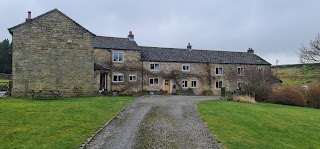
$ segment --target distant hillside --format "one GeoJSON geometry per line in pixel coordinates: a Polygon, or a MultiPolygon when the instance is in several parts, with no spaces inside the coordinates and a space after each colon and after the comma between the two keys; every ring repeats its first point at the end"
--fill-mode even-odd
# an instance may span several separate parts
{"type": "Polygon", "coordinates": [[[272,66],[272,70],[273,74],[283,81],[284,86],[285,85],[292,86],[300,86],[309,85],[315,83],[320,82],[320,64],[297,64],[293,65],[286,65],[272,66]]]}

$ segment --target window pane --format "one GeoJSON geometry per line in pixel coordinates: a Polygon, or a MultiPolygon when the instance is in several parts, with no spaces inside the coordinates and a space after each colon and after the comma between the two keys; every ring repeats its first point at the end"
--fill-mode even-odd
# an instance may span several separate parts
{"type": "Polygon", "coordinates": [[[183,81],[183,87],[187,87],[187,83],[188,85],[187,81],[183,81]]]}
{"type": "Polygon", "coordinates": [[[154,80],[153,79],[149,79],[149,84],[154,84],[154,80]]]}
{"type": "Polygon", "coordinates": [[[155,64],[155,66],[154,66],[157,71],[159,68],[159,64],[155,64]]]}
{"type": "Polygon", "coordinates": [[[123,81],[123,75],[118,75],[118,81],[123,81]]]}
{"type": "Polygon", "coordinates": [[[136,80],[136,76],[132,76],[132,80],[135,81],[136,80]]]}
{"type": "Polygon", "coordinates": [[[113,75],[113,81],[118,81],[117,76],[118,75],[113,75]]]}
{"type": "Polygon", "coordinates": [[[222,67],[218,67],[217,69],[216,67],[216,74],[223,74],[222,69],[223,71],[222,67]]]}
{"type": "Polygon", "coordinates": [[[219,81],[219,88],[223,87],[222,86],[222,81],[219,81]]]}
{"type": "Polygon", "coordinates": [[[155,69],[154,66],[154,64],[150,64],[150,69],[155,69]]]}
{"type": "Polygon", "coordinates": [[[220,83],[216,82],[216,88],[219,88],[219,84],[220,83]]]}
{"type": "Polygon", "coordinates": [[[113,53],[113,61],[118,61],[118,52],[114,52],[116,53],[113,53]]]}
{"type": "Polygon", "coordinates": [[[123,58],[123,53],[119,53],[119,57],[118,55],[119,59],[119,61],[123,61],[124,57],[123,58]]]}
{"type": "Polygon", "coordinates": [[[129,80],[132,81],[133,80],[133,76],[129,76],[129,80]]]}
{"type": "Polygon", "coordinates": [[[189,70],[189,65],[184,64],[183,66],[182,64],[182,70],[189,70]]]}
{"type": "Polygon", "coordinates": [[[196,83],[198,83],[196,81],[192,81],[192,87],[196,87],[196,83]]]}
{"type": "Polygon", "coordinates": [[[154,80],[154,84],[158,84],[158,78],[155,78],[154,80]]]}

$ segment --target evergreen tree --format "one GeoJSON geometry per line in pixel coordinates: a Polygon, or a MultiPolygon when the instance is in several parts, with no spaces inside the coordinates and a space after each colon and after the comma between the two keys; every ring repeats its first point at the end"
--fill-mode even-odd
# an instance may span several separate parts
{"type": "Polygon", "coordinates": [[[2,73],[11,74],[12,68],[12,43],[11,45],[8,39],[6,39],[1,42],[0,43],[0,73],[2,73]]]}

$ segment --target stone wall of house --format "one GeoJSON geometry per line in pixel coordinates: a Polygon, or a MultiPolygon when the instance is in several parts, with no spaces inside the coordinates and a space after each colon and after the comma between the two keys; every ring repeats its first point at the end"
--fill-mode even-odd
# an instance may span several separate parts
{"type": "Polygon", "coordinates": [[[94,70],[93,49],[93,35],[79,26],[57,11],[54,11],[40,18],[13,29],[13,71],[13,82],[12,97],[25,97],[31,95],[32,90],[60,90],[62,97],[77,96],[89,96],[93,95],[94,70]]]}
{"type": "Polygon", "coordinates": [[[244,82],[248,80],[250,76],[253,72],[257,72],[260,67],[266,74],[270,73],[270,66],[262,65],[251,65],[229,64],[216,64],[194,63],[189,63],[167,62],[143,62],[144,73],[143,84],[143,89],[150,91],[160,90],[164,90],[164,79],[172,80],[175,82],[178,92],[182,90],[192,89],[195,94],[200,96],[205,91],[211,91],[215,95],[221,95],[221,90],[215,86],[217,81],[222,81],[223,87],[225,87],[229,90],[237,90],[237,82],[243,81],[244,82]],[[149,85],[149,78],[158,78],[160,82],[156,85],[149,85]],[[150,64],[160,64],[159,70],[150,70],[150,64]],[[190,71],[182,71],[182,65],[187,63],[190,67],[190,71]],[[223,75],[216,74],[216,67],[223,67],[223,75]],[[238,67],[244,67],[244,75],[238,75],[237,71],[238,67]],[[188,87],[183,89],[182,85],[182,81],[185,80],[188,82],[188,87]],[[196,79],[197,83],[197,87],[191,87],[191,81],[196,79]]]}
{"type": "Polygon", "coordinates": [[[109,66],[111,63],[111,51],[106,49],[94,49],[94,61],[97,63],[103,64],[107,66],[109,66]]]}
{"type": "Polygon", "coordinates": [[[209,72],[208,70],[210,69],[208,64],[200,63],[188,63],[168,62],[143,62],[144,73],[144,77],[143,79],[144,81],[143,85],[144,85],[143,89],[150,91],[159,90],[163,90],[165,89],[164,84],[164,79],[171,80],[170,84],[171,83],[176,85],[176,91],[179,92],[183,90],[192,89],[196,95],[200,95],[204,92],[202,91],[210,90],[208,80],[213,76],[209,77],[209,72]],[[150,85],[149,82],[150,78],[158,78],[160,82],[156,85],[150,85]],[[150,64],[160,64],[159,70],[150,70],[150,64]],[[184,65],[185,64],[190,66],[190,70],[186,71],[182,70],[182,65],[184,65]],[[192,79],[193,80],[197,81],[197,86],[192,88],[191,83],[192,79]],[[183,87],[182,82],[183,81],[187,81],[187,87],[183,87]]]}
{"type": "Polygon", "coordinates": [[[128,92],[137,92],[142,90],[141,83],[142,73],[141,69],[140,52],[135,50],[113,50],[99,49],[95,49],[94,55],[96,63],[97,62],[103,64],[110,68],[110,74],[109,87],[106,88],[110,91],[116,90],[117,91],[130,93],[128,92]],[[124,61],[122,62],[114,62],[112,58],[112,56],[114,52],[123,52],[124,54],[124,61]],[[124,82],[114,82],[113,79],[113,74],[123,74],[124,78],[124,82]],[[135,81],[129,81],[129,75],[136,75],[137,80],[135,81]]]}

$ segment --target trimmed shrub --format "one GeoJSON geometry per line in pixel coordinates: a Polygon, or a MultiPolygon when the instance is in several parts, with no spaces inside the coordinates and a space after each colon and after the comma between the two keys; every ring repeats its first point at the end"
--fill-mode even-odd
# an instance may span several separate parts
{"type": "Polygon", "coordinates": [[[320,82],[319,84],[315,84],[310,86],[307,90],[307,98],[309,103],[311,107],[318,109],[320,108],[320,82]]]}
{"type": "Polygon", "coordinates": [[[289,105],[296,106],[305,106],[307,102],[307,100],[302,92],[302,91],[297,88],[291,87],[279,87],[272,91],[272,93],[269,97],[267,101],[268,102],[274,103],[277,104],[289,105]]]}
{"type": "Polygon", "coordinates": [[[233,98],[231,100],[233,101],[247,103],[257,103],[253,97],[247,96],[233,96],[233,98]]]}

